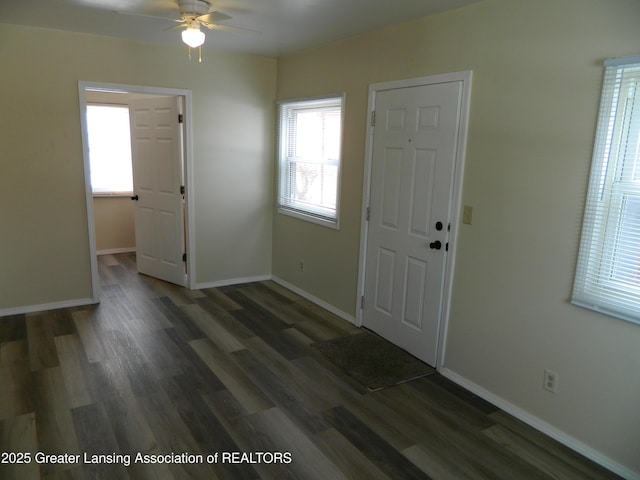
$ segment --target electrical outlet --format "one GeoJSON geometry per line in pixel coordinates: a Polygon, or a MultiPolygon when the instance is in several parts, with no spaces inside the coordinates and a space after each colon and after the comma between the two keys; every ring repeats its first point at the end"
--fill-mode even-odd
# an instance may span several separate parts
{"type": "Polygon", "coordinates": [[[299,262],[299,270],[300,272],[304,272],[304,260],[300,259],[299,262]]]}
{"type": "Polygon", "coordinates": [[[555,394],[557,390],[558,380],[558,375],[557,373],[547,369],[544,369],[544,377],[543,388],[548,391],[555,394]]]}

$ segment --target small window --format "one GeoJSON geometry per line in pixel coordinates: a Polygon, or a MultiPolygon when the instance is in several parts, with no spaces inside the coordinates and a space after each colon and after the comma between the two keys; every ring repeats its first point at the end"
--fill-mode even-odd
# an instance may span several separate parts
{"type": "Polygon", "coordinates": [[[106,105],[88,104],[87,109],[87,130],[92,191],[94,195],[103,195],[132,194],[133,186],[129,115],[128,105],[106,105]]]}
{"type": "Polygon", "coordinates": [[[573,303],[640,324],[640,56],[631,58],[613,59],[605,62],[605,71],[600,109],[589,185],[586,202],[584,222],[573,296],[573,303]]]}
{"type": "Polygon", "coordinates": [[[341,161],[341,147],[343,116],[343,97],[331,97],[329,98],[284,102],[280,104],[279,171],[278,212],[338,228],[339,192],[341,161]]]}

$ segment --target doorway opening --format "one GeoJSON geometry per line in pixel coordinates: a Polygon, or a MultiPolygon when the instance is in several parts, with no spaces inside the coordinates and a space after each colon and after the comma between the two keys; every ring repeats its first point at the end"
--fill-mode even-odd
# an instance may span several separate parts
{"type": "Polygon", "coordinates": [[[191,212],[192,198],[191,185],[192,166],[191,91],[178,89],[88,82],[79,81],[79,96],[85,177],[89,247],[90,252],[93,301],[100,302],[100,288],[97,255],[137,250],[136,258],[145,259],[143,265],[138,264],[138,272],[191,288],[195,280],[194,269],[195,264],[191,212]],[[121,105],[131,111],[131,147],[134,184],[131,192],[95,192],[92,184],[87,106],[96,105],[121,105]],[[152,262],[154,248],[163,249],[156,262],[152,262]],[[104,248],[110,241],[121,242],[113,248],[104,248]],[[109,232],[111,237],[99,238],[99,233],[109,232]],[[166,272],[173,267],[173,273],[166,272]],[[170,129],[160,130],[170,125],[170,129]],[[174,133],[167,136],[169,130],[174,133]]]}

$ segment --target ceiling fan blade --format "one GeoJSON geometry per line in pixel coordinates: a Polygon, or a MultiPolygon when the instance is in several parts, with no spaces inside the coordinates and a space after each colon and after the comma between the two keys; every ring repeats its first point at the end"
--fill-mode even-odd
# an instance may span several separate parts
{"type": "Polygon", "coordinates": [[[224,25],[217,24],[205,23],[200,22],[203,26],[211,30],[215,30],[227,32],[248,33],[257,34],[261,32],[257,32],[259,31],[244,28],[224,25]]]}
{"type": "Polygon", "coordinates": [[[131,16],[136,16],[140,17],[153,19],[174,22],[181,22],[184,20],[177,18],[173,18],[161,16],[157,16],[138,13],[132,12],[118,11],[114,11],[114,13],[131,16]]]}
{"type": "Polygon", "coordinates": [[[213,24],[222,21],[226,20],[231,19],[231,16],[217,11],[213,12],[207,13],[196,17],[195,16],[196,20],[204,24],[213,24]]]}
{"type": "Polygon", "coordinates": [[[163,29],[163,31],[173,30],[177,29],[186,28],[190,25],[187,23],[182,23],[177,25],[176,25],[163,29]]]}

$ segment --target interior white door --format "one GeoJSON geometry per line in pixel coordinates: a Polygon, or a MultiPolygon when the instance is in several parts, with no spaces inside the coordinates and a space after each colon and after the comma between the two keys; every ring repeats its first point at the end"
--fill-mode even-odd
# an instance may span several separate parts
{"type": "Polygon", "coordinates": [[[457,142],[460,125],[460,107],[462,95],[462,81],[450,82],[379,91],[375,98],[375,123],[373,138],[368,228],[366,249],[363,314],[363,325],[431,365],[436,366],[438,335],[443,298],[443,290],[457,142]]]}
{"type": "Polygon", "coordinates": [[[185,251],[184,228],[184,196],[181,190],[183,184],[181,124],[179,122],[178,97],[154,97],[131,101],[129,105],[131,130],[135,209],[134,207],[137,267],[139,272],[157,278],[180,285],[186,285],[186,272],[183,257],[185,251]]]}

